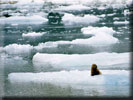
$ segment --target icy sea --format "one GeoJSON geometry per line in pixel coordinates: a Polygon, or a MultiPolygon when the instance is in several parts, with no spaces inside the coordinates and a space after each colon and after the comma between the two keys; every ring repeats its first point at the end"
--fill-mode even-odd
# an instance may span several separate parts
{"type": "Polygon", "coordinates": [[[129,6],[133,0],[1,0],[0,3],[0,69],[0,96],[27,97],[130,97],[130,84],[131,86],[130,77],[130,44],[129,17],[129,6]],[[50,11],[62,13],[63,14],[61,24],[56,24],[52,25],[48,23],[47,15],[50,11]],[[96,64],[101,71],[102,75],[92,76],[90,74],[91,64],[96,64]],[[8,13],[11,17],[6,17],[3,15],[8,13]]]}

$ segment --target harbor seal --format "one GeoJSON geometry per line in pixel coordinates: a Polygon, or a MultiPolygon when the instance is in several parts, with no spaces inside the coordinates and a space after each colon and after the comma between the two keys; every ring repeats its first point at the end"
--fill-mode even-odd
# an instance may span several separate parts
{"type": "Polygon", "coordinates": [[[102,74],[101,73],[97,67],[97,65],[96,64],[92,64],[91,69],[91,76],[98,75],[102,74]]]}

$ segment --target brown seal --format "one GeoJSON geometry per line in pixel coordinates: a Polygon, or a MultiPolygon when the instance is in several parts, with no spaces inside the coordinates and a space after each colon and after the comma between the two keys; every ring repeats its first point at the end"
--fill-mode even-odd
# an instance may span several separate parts
{"type": "Polygon", "coordinates": [[[96,64],[92,64],[91,69],[91,76],[98,75],[102,74],[101,73],[97,67],[97,65],[96,64]]]}

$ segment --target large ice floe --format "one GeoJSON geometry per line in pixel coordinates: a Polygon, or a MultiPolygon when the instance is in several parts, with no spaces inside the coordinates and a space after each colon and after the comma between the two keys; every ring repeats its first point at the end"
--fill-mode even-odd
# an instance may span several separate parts
{"type": "Polygon", "coordinates": [[[14,16],[6,18],[0,18],[0,24],[40,24],[44,23],[48,21],[48,19],[40,16],[38,15],[34,15],[32,16],[14,16]]]}
{"type": "Polygon", "coordinates": [[[69,25],[80,24],[89,24],[94,23],[100,20],[99,19],[99,18],[93,15],[84,15],[83,17],[81,16],[76,16],[72,14],[65,13],[65,15],[63,16],[62,20],[65,25],[69,25]]]}
{"type": "Polygon", "coordinates": [[[94,63],[98,65],[101,70],[101,68],[108,69],[126,69],[128,68],[129,70],[130,54],[130,53],[126,52],[128,53],[113,53],[101,52],[103,53],[87,54],[71,54],[73,55],[65,54],[51,54],[37,53],[34,55],[32,61],[34,66],[36,70],[41,71],[38,69],[47,69],[45,68],[49,69],[53,68],[60,69],[90,69],[91,65],[92,64],[94,63]],[[119,66],[116,66],[117,65],[119,66]]]}
{"type": "Polygon", "coordinates": [[[103,27],[97,27],[87,26],[89,27],[85,27],[81,29],[82,33],[86,35],[96,35],[100,33],[112,35],[116,32],[111,28],[105,26],[103,27]]]}
{"type": "Polygon", "coordinates": [[[29,33],[24,33],[23,32],[22,37],[39,37],[44,35],[45,33],[46,32],[41,33],[31,32],[29,33]]]}
{"type": "Polygon", "coordinates": [[[113,35],[115,32],[112,28],[106,27],[95,27],[90,26],[86,27],[81,29],[81,30],[84,35],[92,35],[92,37],[88,39],[83,39],[85,40],[81,39],[78,39],[73,41],[73,42],[78,43],[82,43],[83,42],[88,44],[97,45],[105,45],[118,43],[119,41],[117,38],[113,37],[113,35]]]}
{"type": "Polygon", "coordinates": [[[18,54],[16,55],[21,54],[27,54],[31,53],[31,51],[33,48],[34,47],[28,44],[22,44],[24,45],[18,44],[11,44],[9,45],[8,45],[3,48],[2,47],[2,51],[4,51],[9,54],[18,54]]]}
{"type": "Polygon", "coordinates": [[[82,71],[75,70],[71,71],[65,71],[53,72],[49,72],[33,73],[12,73],[8,75],[8,80],[12,83],[27,83],[31,82],[38,83],[49,83],[57,85],[95,85],[93,86],[98,85],[120,85],[124,86],[125,85],[129,85],[130,83],[130,75],[129,71],[121,70],[101,70],[102,74],[103,75],[94,76],[90,76],[90,71],[84,70],[86,71],[82,71]]]}

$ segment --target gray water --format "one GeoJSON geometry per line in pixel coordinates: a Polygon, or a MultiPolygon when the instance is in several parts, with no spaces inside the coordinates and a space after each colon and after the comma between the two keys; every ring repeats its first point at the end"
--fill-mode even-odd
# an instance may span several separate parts
{"type": "MultiPolygon", "coordinates": [[[[75,97],[88,96],[110,96],[108,97],[119,96],[126,97],[130,96],[130,85],[119,86],[111,85],[113,86],[104,85],[106,86],[99,85],[101,86],[85,85],[75,86],[76,88],[70,85],[62,86],[49,83],[16,83],[12,84],[8,79],[8,75],[11,73],[18,72],[31,72],[35,73],[38,72],[34,67],[32,61],[33,56],[39,51],[33,51],[27,54],[18,55],[16,54],[9,54],[9,53],[5,51],[1,51],[0,54],[1,54],[0,65],[0,74],[1,80],[0,85],[0,89],[2,88],[4,89],[3,94],[3,96],[15,96],[19,97],[23,96],[37,97],[35,96],[48,97],[56,97],[54,96],[60,97],[77,96],[75,97]]],[[[89,36],[84,36],[81,31],[81,28],[89,26],[87,25],[76,25],[66,26],[62,24],[60,25],[49,25],[48,23],[36,24],[21,24],[15,25],[9,24],[3,23],[5,24],[0,24],[0,46],[4,48],[5,47],[11,44],[28,44],[32,46],[36,46],[40,43],[44,43],[50,41],[57,41],[61,40],[70,41],[76,39],[83,38],[81,39],[89,38],[89,36]],[[29,32],[45,32],[47,33],[40,37],[25,38],[21,36],[24,33],[28,33],[29,32]]],[[[80,11],[66,11],[68,12],[77,15],[84,13],[85,14],[91,14],[96,16],[99,15],[105,14],[107,15],[98,22],[90,25],[96,27],[101,27],[105,26],[110,27],[117,32],[117,33],[113,36],[117,38],[122,42],[103,47],[94,47],[82,45],[74,45],[69,48],[69,45],[61,45],[56,49],[50,50],[46,50],[46,49],[39,52],[53,54],[57,53],[60,54],[93,54],[101,52],[112,52],[121,53],[130,52],[130,37],[129,24],[113,24],[114,20],[114,17],[116,17],[118,22],[119,21],[129,21],[129,15],[124,15],[124,10],[128,9],[128,5],[122,8],[114,8],[110,7],[103,10],[99,10],[98,7],[100,7],[96,5],[92,7],[90,11],[86,10],[80,11]],[[111,17],[106,14],[113,14],[111,17]],[[101,24],[104,23],[106,24],[101,24]]],[[[48,6],[44,6],[44,7],[37,5],[32,6],[30,9],[29,7],[27,12],[21,12],[21,10],[26,9],[27,9],[26,6],[17,7],[13,7],[12,5],[1,4],[1,12],[7,11],[8,12],[10,11],[12,15],[18,14],[24,16],[28,15],[29,14],[34,15],[38,12],[43,12],[44,14],[48,14],[48,10],[46,10],[51,8],[48,6]],[[36,9],[32,9],[32,7],[33,7],[38,8],[36,9]]],[[[112,69],[115,70],[130,70],[128,64],[122,65],[124,66],[128,66],[123,69],[112,69]]],[[[52,72],[57,72],[61,70],[55,69],[54,68],[50,70],[52,72]]],[[[59,5],[52,5],[50,6],[54,8],[56,6],[61,6],[59,5]]],[[[45,72],[49,72],[49,71],[49,69],[45,69],[45,72]]],[[[81,67],[81,70],[89,70],[87,69],[82,69],[81,67]]],[[[108,68],[104,70],[112,70],[108,68]]],[[[116,65],[119,66],[123,66],[121,65],[116,65]]],[[[80,69],[77,68],[79,71],[80,69]]]]}

